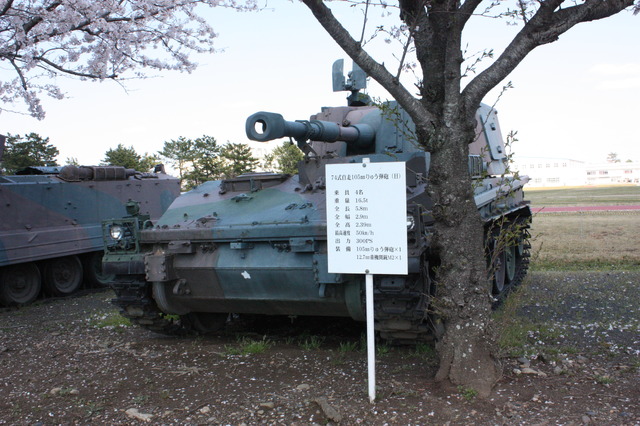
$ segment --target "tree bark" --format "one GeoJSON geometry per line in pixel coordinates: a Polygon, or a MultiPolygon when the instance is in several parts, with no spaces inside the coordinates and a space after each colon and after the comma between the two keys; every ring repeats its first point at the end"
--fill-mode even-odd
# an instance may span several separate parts
{"type": "Polygon", "coordinates": [[[437,133],[441,148],[431,154],[430,193],[434,201],[434,216],[436,220],[436,236],[434,244],[440,263],[436,273],[437,295],[434,307],[444,326],[444,334],[436,343],[440,361],[436,381],[448,380],[455,385],[476,390],[481,397],[487,397],[503,372],[497,354],[496,335],[493,330],[491,322],[490,286],[484,252],[484,231],[469,182],[467,158],[468,152],[467,143],[474,135],[459,125],[437,133]]]}
{"type": "Polygon", "coordinates": [[[432,130],[419,135],[419,140],[431,154],[428,190],[434,202],[435,240],[432,248],[439,260],[435,278],[437,285],[435,308],[444,326],[444,333],[436,344],[440,361],[436,380],[441,381],[448,380],[455,385],[476,390],[480,396],[487,397],[502,373],[497,354],[496,335],[492,333],[491,318],[490,288],[484,251],[484,228],[476,206],[468,168],[468,144],[475,139],[475,113],[479,104],[466,104],[460,90],[462,56],[461,47],[461,31],[468,17],[457,12],[457,2],[433,2],[426,14],[424,7],[412,11],[411,19],[418,20],[420,29],[416,35],[416,52],[425,76],[423,81],[422,102],[434,117],[432,130]]]}

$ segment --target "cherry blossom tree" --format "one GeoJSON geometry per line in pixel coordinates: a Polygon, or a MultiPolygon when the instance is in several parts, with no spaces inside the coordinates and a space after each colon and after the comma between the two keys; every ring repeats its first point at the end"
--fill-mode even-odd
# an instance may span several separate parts
{"type": "MultiPolygon", "coordinates": [[[[475,139],[475,116],[478,105],[489,91],[496,87],[536,48],[557,41],[559,36],[578,24],[605,18],[632,7],[636,13],[640,5],[631,0],[401,0],[397,2],[384,0],[346,0],[354,7],[361,7],[364,25],[353,34],[346,30],[324,0],[302,0],[322,26],[337,43],[365,72],[383,86],[411,117],[415,124],[417,140],[430,154],[429,190],[435,205],[433,212],[436,221],[433,247],[437,252],[440,262],[437,271],[438,305],[445,329],[437,345],[441,364],[435,379],[451,381],[455,385],[472,388],[485,397],[502,374],[497,353],[496,334],[491,322],[488,273],[483,248],[483,227],[474,201],[472,184],[468,171],[468,144],[475,139]],[[508,19],[510,24],[518,24],[520,29],[501,54],[495,57],[489,48],[476,57],[464,57],[463,33],[468,23],[479,17],[508,19]],[[383,35],[388,43],[401,41],[393,57],[397,62],[389,61],[389,57],[375,58],[369,46],[376,35],[383,35]],[[404,70],[414,73],[418,78],[405,85],[404,70]],[[372,18],[382,14],[387,20],[384,24],[369,23],[372,18]]],[[[499,19],[493,19],[494,25],[505,24],[499,19]]]]}
{"type": "Polygon", "coordinates": [[[0,82],[0,112],[15,108],[15,104],[24,102],[29,114],[41,120],[45,115],[40,98],[43,93],[59,100],[65,96],[55,82],[55,77],[62,76],[93,80],[118,80],[144,76],[146,71],[176,70],[190,72],[196,67],[189,54],[214,52],[213,41],[217,34],[200,14],[204,7],[224,7],[247,11],[255,8],[255,0],[0,0],[0,65],[4,75],[14,75],[0,82]]]}

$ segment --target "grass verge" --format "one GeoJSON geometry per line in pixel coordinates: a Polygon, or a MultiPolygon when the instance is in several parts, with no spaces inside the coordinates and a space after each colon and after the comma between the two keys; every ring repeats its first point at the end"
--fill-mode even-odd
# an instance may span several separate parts
{"type": "Polygon", "coordinates": [[[133,325],[130,320],[122,316],[116,312],[110,312],[102,314],[94,315],[89,321],[89,325],[96,328],[101,328],[114,329],[130,327],[133,325]]]}
{"type": "Polygon", "coordinates": [[[251,338],[243,337],[238,340],[238,344],[236,346],[228,345],[225,346],[225,355],[251,355],[263,353],[269,349],[273,344],[273,342],[265,337],[261,340],[249,339],[251,338]]]}
{"type": "Polygon", "coordinates": [[[526,198],[531,201],[531,204],[536,207],[547,206],[587,206],[610,205],[628,205],[640,203],[640,186],[634,185],[620,185],[616,186],[592,186],[548,189],[542,188],[526,188],[526,198]]]}
{"type": "Polygon", "coordinates": [[[579,213],[551,214],[539,214],[534,217],[531,228],[533,261],[531,265],[532,269],[545,271],[558,270],[603,270],[607,271],[640,270],[640,251],[638,247],[637,236],[640,232],[640,212],[623,215],[612,213],[606,213],[595,215],[588,215],[579,213]]]}

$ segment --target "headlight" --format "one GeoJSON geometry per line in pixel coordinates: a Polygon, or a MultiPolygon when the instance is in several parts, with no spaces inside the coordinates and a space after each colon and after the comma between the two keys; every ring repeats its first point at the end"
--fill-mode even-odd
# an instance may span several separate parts
{"type": "Polygon", "coordinates": [[[414,229],[415,225],[415,219],[413,216],[409,215],[407,217],[407,230],[410,231],[414,229]]]}
{"type": "Polygon", "coordinates": [[[112,239],[119,241],[122,237],[124,233],[124,232],[123,228],[119,225],[112,225],[109,230],[109,233],[112,239]]]}

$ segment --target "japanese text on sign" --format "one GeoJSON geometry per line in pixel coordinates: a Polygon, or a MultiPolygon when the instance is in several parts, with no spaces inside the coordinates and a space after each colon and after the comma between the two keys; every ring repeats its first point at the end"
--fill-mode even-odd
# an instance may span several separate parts
{"type": "Polygon", "coordinates": [[[401,162],[380,163],[338,164],[326,166],[328,253],[329,272],[337,273],[407,274],[406,187],[405,164],[401,162]]]}

